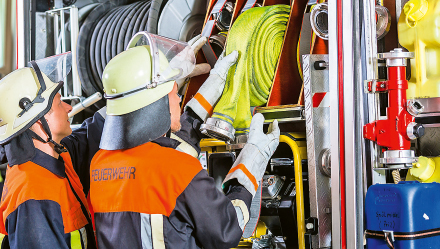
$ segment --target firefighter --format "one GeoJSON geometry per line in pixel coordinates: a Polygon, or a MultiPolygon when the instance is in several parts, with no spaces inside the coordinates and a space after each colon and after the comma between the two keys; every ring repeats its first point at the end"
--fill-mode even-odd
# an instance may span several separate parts
{"type": "MultiPolygon", "coordinates": [[[[234,52],[218,60],[207,79],[193,99],[188,103],[181,119],[179,105],[180,99],[177,94],[178,89],[174,76],[164,76],[165,72],[169,73],[168,62],[163,58],[170,58],[170,51],[153,51],[156,42],[154,36],[145,34],[150,42],[149,46],[139,46],[126,50],[111,60],[106,67],[103,74],[103,82],[107,100],[107,113],[100,145],[100,149],[92,160],[90,194],[94,215],[98,248],[229,248],[237,246],[249,217],[249,207],[264,173],[268,161],[279,143],[279,130],[276,121],[269,128],[270,133],[264,135],[262,128],[264,119],[261,114],[255,115],[250,128],[249,140],[228,174],[224,183],[224,194],[215,187],[214,181],[207,173],[195,157],[177,150],[182,141],[174,140],[169,132],[193,134],[191,130],[206,119],[222,93],[229,68],[237,61],[238,53],[234,52]],[[156,65],[156,70],[150,66],[156,65]]],[[[198,147],[196,138],[184,141],[194,148],[198,147]]],[[[173,67],[174,71],[181,72],[185,71],[186,64],[182,64],[182,68],[173,67]]],[[[177,54],[185,48],[177,49],[178,45],[172,46],[177,54]]]]}
{"type": "Polygon", "coordinates": [[[72,132],[68,118],[71,106],[61,100],[59,91],[63,84],[63,78],[70,71],[71,61],[71,53],[59,55],[31,62],[31,66],[19,69],[11,73],[0,81],[0,98],[3,102],[0,106],[0,144],[3,148],[8,162],[6,181],[2,193],[0,208],[1,217],[0,232],[6,235],[2,243],[2,248],[96,248],[96,244],[86,198],[89,185],[89,167],[91,159],[99,148],[100,137],[104,123],[105,111],[101,111],[85,121],[80,128],[72,132]]]}

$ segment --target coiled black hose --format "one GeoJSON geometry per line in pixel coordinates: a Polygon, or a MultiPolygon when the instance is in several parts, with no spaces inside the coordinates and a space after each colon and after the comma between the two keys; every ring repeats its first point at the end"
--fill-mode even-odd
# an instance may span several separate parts
{"type": "MultiPolygon", "coordinates": [[[[157,33],[157,22],[160,12],[160,8],[163,4],[164,0],[145,0],[139,1],[126,5],[127,1],[117,1],[113,0],[99,4],[90,12],[80,29],[78,39],[77,54],[78,72],[82,85],[82,89],[85,96],[89,96],[98,91],[102,93],[103,87],[101,79],[104,68],[111,59],[124,50],[132,36],[139,31],[147,31],[153,33],[157,33]],[[151,7],[155,6],[153,11],[151,7]]],[[[99,107],[106,105],[102,99],[97,105],[99,107]]]]}

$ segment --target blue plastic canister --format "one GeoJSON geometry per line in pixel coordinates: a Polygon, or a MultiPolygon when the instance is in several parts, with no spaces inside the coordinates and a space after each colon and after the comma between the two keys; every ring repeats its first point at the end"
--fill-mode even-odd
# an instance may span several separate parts
{"type": "MultiPolygon", "coordinates": [[[[427,230],[434,231],[440,228],[440,183],[421,183],[414,181],[408,181],[397,184],[377,184],[373,185],[368,189],[365,202],[366,226],[367,231],[393,231],[393,234],[420,232],[425,231],[424,234],[433,234],[436,232],[430,232],[426,233],[427,230]]],[[[394,248],[417,249],[440,248],[440,236],[433,236],[410,240],[404,240],[395,238],[394,244],[394,248]]],[[[384,239],[376,238],[367,237],[367,249],[389,249],[384,239]]]]}

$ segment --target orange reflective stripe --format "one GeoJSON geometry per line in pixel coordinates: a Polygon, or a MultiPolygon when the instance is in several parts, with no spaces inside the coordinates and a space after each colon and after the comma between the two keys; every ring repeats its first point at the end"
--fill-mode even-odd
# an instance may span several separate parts
{"type": "Polygon", "coordinates": [[[248,170],[244,165],[245,164],[238,164],[238,165],[232,168],[231,169],[228,174],[232,173],[237,170],[240,169],[250,180],[253,184],[256,192],[258,188],[258,184],[255,178],[248,170]]]}
{"type": "Polygon", "coordinates": [[[199,93],[198,93],[194,96],[194,100],[195,98],[200,104],[208,113],[210,115],[212,115],[213,109],[213,108],[209,102],[199,93]]]}
{"type": "Polygon", "coordinates": [[[90,190],[90,198],[93,209],[95,213],[111,212],[135,212],[151,214],[158,214],[169,216],[175,207],[177,197],[182,193],[197,173],[202,170],[199,161],[195,158],[187,154],[171,148],[162,147],[154,143],[150,142],[130,149],[113,151],[101,150],[96,153],[92,161],[90,177],[91,181],[90,190]]]}
{"type": "MultiPolygon", "coordinates": [[[[88,223],[82,212],[80,203],[77,200],[66,178],[59,177],[48,170],[30,161],[20,165],[16,165],[12,167],[8,167],[7,176],[4,187],[5,191],[3,193],[0,208],[2,215],[2,222],[4,224],[9,214],[15,211],[18,206],[30,199],[38,200],[50,200],[59,204],[61,211],[65,233],[69,233],[83,227],[88,223]]],[[[78,177],[71,166],[66,163],[66,172],[71,180],[75,189],[80,189],[76,186],[79,181],[78,177]]],[[[86,200],[81,186],[81,191],[76,191],[80,198],[86,200]]],[[[0,229],[3,232],[2,226],[0,229]]]]}

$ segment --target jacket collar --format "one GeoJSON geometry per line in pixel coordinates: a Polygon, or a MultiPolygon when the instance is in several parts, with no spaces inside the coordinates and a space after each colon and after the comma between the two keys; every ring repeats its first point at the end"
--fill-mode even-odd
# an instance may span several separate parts
{"type": "Polygon", "coordinates": [[[65,178],[66,176],[65,169],[65,165],[63,160],[61,156],[57,159],[41,151],[42,150],[35,149],[35,156],[30,161],[48,170],[52,173],[60,177],[65,178]]]}
{"type": "Polygon", "coordinates": [[[161,137],[159,138],[152,141],[152,142],[157,144],[163,147],[166,147],[176,149],[180,143],[180,142],[174,139],[167,137],[161,137]]]}

